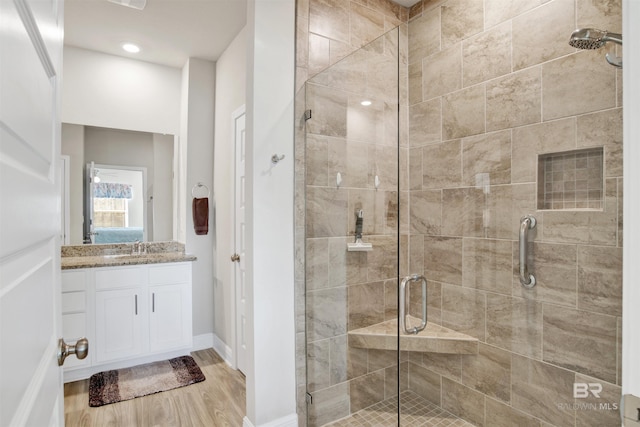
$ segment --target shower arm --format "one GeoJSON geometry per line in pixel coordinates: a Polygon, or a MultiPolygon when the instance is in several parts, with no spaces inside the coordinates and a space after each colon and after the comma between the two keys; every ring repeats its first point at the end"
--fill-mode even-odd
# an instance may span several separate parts
{"type": "Polygon", "coordinates": [[[612,33],[608,32],[602,37],[602,41],[607,42],[613,42],[622,45],[622,35],[618,33],[612,33]]]}

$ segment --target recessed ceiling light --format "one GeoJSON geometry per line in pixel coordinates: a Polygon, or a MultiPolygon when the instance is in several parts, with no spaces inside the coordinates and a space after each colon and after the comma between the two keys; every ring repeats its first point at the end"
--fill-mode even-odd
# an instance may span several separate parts
{"type": "Polygon", "coordinates": [[[122,48],[126,51],[130,53],[136,53],[140,52],[140,47],[132,43],[123,43],[122,46],[122,48]]]}
{"type": "Polygon", "coordinates": [[[361,103],[362,106],[368,106],[372,105],[372,101],[368,100],[363,100],[361,103]]]}

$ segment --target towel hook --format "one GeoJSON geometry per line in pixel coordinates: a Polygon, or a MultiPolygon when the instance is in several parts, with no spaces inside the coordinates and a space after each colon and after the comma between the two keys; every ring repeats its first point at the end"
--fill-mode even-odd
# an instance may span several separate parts
{"type": "Polygon", "coordinates": [[[196,190],[201,188],[204,187],[207,191],[207,199],[210,195],[210,191],[207,185],[204,184],[200,182],[199,182],[193,186],[191,191],[192,197],[196,198],[195,194],[194,194],[196,190]]]}
{"type": "Polygon", "coordinates": [[[271,162],[274,164],[276,164],[285,158],[285,157],[284,153],[283,155],[272,154],[274,155],[271,158],[271,162]]]}

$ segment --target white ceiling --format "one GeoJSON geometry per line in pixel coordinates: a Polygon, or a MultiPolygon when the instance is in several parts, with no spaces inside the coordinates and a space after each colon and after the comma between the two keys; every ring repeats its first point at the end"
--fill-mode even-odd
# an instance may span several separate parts
{"type": "Polygon", "coordinates": [[[65,44],[82,48],[179,68],[183,67],[190,56],[215,61],[246,23],[246,0],[148,0],[143,11],[119,5],[103,0],[66,0],[64,4],[65,10],[65,44]],[[122,42],[130,42],[138,44],[142,50],[137,54],[130,54],[121,49],[122,42]]]}

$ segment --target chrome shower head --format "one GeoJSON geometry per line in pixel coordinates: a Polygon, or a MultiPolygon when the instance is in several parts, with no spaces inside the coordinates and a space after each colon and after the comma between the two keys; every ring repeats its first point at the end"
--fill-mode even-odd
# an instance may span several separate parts
{"type": "Polygon", "coordinates": [[[571,46],[579,49],[598,49],[604,46],[606,42],[611,41],[622,45],[622,34],[612,33],[596,29],[585,28],[587,29],[578,29],[573,32],[570,38],[569,43],[571,46]]]}

